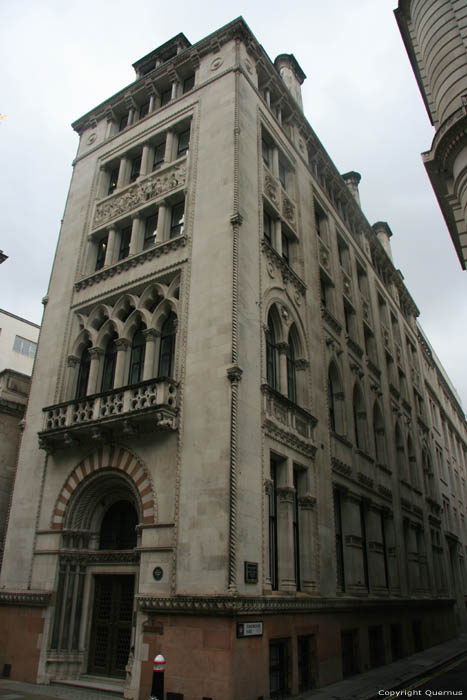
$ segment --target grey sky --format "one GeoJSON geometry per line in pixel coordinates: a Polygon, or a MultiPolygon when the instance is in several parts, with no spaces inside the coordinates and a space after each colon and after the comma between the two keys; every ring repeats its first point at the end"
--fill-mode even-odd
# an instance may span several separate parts
{"type": "Polygon", "coordinates": [[[394,233],[392,243],[395,266],[402,270],[406,283],[421,311],[420,322],[467,407],[467,374],[464,369],[467,334],[466,272],[462,272],[419,154],[430,147],[433,133],[392,12],[397,0],[300,0],[236,3],[178,0],[172,4],[144,0],[63,2],[59,0],[45,0],[41,3],[20,0],[3,6],[0,34],[1,81],[0,112],[8,117],[0,122],[0,201],[3,214],[0,247],[10,257],[0,268],[0,307],[36,322],[41,322],[41,300],[46,290],[78,139],[69,124],[134,79],[132,63],[182,30],[192,44],[241,14],[272,60],[278,53],[293,53],[308,77],[303,86],[305,114],[341,173],[355,169],[363,175],[360,190],[363,209],[369,221],[386,220],[394,233]]]}

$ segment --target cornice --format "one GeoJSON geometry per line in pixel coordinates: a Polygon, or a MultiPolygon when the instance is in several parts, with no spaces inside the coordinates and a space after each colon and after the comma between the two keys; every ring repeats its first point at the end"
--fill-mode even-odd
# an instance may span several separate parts
{"type": "Polygon", "coordinates": [[[49,603],[52,595],[52,591],[14,591],[2,590],[0,593],[0,605],[8,606],[37,607],[46,607],[49,603]]]}
{"type": "Polygon", "coordinates": [[[447,598],[438,599],[428,598],[402,599],[356,598],[346,597],[332,598],[299,596],[295,597],[278,597],[204,596],[180,596],[168,597],[136,596],[138,609],[147,614],[154,613],[164,614],[168,613],[188,615],[218,615],[234,617],[240,615],[250,614],[271,615],[283,613],[294,613],[301,614],[309,612],[332,613],[337,611],[374,610],[379,608],[408,610],[429,607],[430,609],[451,607],[455,604],[455,599],[447,598]]]}

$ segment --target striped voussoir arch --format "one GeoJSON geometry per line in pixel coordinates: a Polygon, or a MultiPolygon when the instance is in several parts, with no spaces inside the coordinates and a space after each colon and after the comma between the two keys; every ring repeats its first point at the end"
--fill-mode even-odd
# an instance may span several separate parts
{"type": "Polygon", "coordinates": [[[58,497],[52,519],[51,529],[62,529],[66,508],[72,495],[76,489],[87,476],[102,469],[111,468],[119,470],[127,474],[133,481],[140,496],[143,510],[143,524],[150,524],[154,522],[155,514],[155,505],[152,487],[145,467],[134,455],[124,448],[114,445],[100,448],[88,456],[75,467],[64,485],[58,497]]]}

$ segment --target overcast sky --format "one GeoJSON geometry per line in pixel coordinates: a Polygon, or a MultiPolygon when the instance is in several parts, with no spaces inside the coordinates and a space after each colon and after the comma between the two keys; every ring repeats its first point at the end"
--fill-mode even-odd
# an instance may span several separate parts
{"type": "Polygon", "coordinates": [[[467,373],[464,368],[467,338],[466,272],[462,271],[419,154],[429,149],[434,133],[426,112],[393,13],[397,0],[299,0],[238,3],[179,0],[169,3],[146,0],[67,0],[18,0],[3,4],[0,20],[0,53],[2,69],[0,114],[8,116],[0,122],[0,197],[2,217],[0,247],[10,258],[0,266],[0,307],[40,324],[42,312],[41,299],[45,295],[78,140],[69,124],[135,79],[131,64],[181,31],[194,43],[241,14],[272,60],[280,53],[293,53],[307,76],[303,89],[305,115],[341,173],[356,169],[362,176],[360,191],[363,209],[370,223],[387,220],[393,232],[392,245],[395,266],[400,269],[421,313],[419,320],[467,408],[467,373]]]}

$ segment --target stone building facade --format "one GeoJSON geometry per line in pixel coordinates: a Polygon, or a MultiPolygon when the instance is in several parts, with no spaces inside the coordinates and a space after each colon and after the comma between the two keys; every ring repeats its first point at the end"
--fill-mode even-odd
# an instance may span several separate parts
{"type": "Polygon", "coordinates": [[[10,630],[0,645],[0,664],[9,664],[12,677],[32,680],[119,683],[128,698],[148,698],[154,654],[167,658],[166,689],[171,700],[252,700],[279,697],[329,683],[451,637],[465,627],[466,424],[458,400],[417,322],[418,310],[391,260],[388,223],[369,225],[358,204],[358,173],[339,174],[302,112],[300,88],[305,76],[293,55],[282,54],[272,63],[241,17],[192,46],[182,33],[134,64],[137,80],[73,124],[80,141],[47,299],[0,583],[0,623],[10,630]]]}
{"type": "Polygon", "coordinates": [[[455,248],[463,269],[466,270],[467,254],[467,9],[465,0],[400,0],[395,14],[408,55],[431,122],[435,129],[435,135],[430,150],[422,154],[425,166],[449,230],[455,248]]]}

